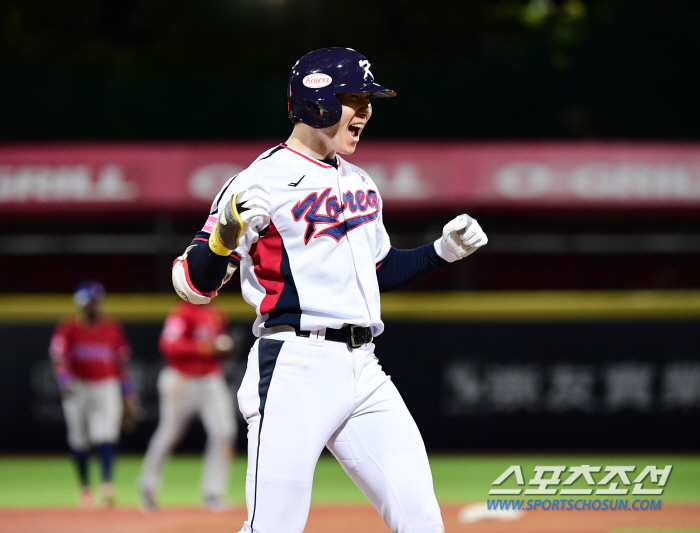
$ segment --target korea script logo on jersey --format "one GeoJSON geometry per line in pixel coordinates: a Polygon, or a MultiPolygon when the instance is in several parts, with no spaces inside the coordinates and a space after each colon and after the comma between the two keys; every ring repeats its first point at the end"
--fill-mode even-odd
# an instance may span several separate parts
{"type": "Polygon", "coordinates": [[[339,242],[350,231],[362,225],[377,219],[379,214],[379,200],[377,192],[372,190],[365,191],[357,190],[354,194],[351,190],[344,193],[342,199],[342,205],[338,204],[336,195],[330,196],[331,188],[327,188],[320,195],[316,192],[310,194],[303,200],[295,204],[291,211],[295,221],[300,221],[303,217],[307,224],[304,239],[306,245],[313,238],[325,236],[330,237],[339,242]],[[350,213],[362,213],[355,216],[339,220],[341,213],[346,210],[350,213]],[[332,225],[317,232],[317,224],[332,225]],[[318,213],[325,205],[325,214],[318,213]]]}

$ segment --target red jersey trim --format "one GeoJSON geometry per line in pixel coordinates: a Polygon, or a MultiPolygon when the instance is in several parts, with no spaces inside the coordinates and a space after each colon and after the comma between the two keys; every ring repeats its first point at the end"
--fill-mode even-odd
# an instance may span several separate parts
{"type": "MultiPolygon", "coordinates": [[[[284,144],[280,144],[279,146],[284,148],[300,156],[309,161],[323,168],[333,168],[333,166],[325,164],[298,151],[284,144]]],[[[338,168],[340,165],[340,159],[338,159],[338,168]]]]}
{"type": "MultiPolygon", "coordinates": [[[[376,268],[374,269],[378,270],[382,265],[386,258],[386,255],[385,258],[380,261],[380,262],[376,264],[376,268]]],[[[390,251],[392,247],[393,249],[393,246],[390,246],[390,251]]]]}
{"type": "Polygon", "coordinates": [[[281,295],[285,285],[284,279],[281,272],[282,252],[282,238],[278,231],[272,222],[270,222],[268,234],[263,238],[257,241],[251,249],[250,254],[253,260],[255,276],[264,289],[266,293],[260,305],[260,315],[268,313],[274,310],[281,295]]]}

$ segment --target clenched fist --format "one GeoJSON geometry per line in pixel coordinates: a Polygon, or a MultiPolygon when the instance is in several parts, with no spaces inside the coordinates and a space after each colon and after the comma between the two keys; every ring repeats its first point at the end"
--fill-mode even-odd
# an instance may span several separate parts
{"type": "Polygon", "coordinates": [[[453,262],[468,256],[487,243],[488,239],[485,233],[480,226],[477,221],[466,214],[462,214],[457,217],[445,225],[443,229],[443,237],[435,242],[436,251],[441,257],[449,262],[453,262]]]}

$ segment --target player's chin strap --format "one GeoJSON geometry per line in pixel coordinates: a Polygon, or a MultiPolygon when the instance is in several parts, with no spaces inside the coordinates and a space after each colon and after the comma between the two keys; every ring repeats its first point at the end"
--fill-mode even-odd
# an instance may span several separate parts
{"type": "Polygon", "coordinates": [[[230,263],[227,266],[227,272],[221,283],[216,290],[207,292],[201,292],[193,285],[190,276],[187,255],[196,245],[191,245],[186,250],[184,254],[176,259],[172,268],[172,278],[173,286],[177,294],[184,300],[191,303],[200,305],[210,303],[212,299],[218,294],[218,290],[231,278],[237,267],[230,263]]]}

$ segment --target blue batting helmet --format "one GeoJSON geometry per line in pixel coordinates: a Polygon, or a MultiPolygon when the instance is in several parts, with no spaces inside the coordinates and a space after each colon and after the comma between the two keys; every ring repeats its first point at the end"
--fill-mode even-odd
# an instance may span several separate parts
{"type": "Polygon", "coordinates": [[[363,55],[349,48],[337,48],[318,49],[303,56],[294,66],[289,77],[288,90],[288,113],[290,118],[295,118],[314,128],[327,128],[338,122],[342,113],[342,106],[336,95],[340,93],[371,93],[371,97],[391,97],[396,96],[395,92],[374,82],[374,77],[370,69],[370,63],[363,55]]]}
{"type": "Polygon", "coordinates": [[[79,307],[83,307],[92,302],[101,301],[105,295],[105,290],[102,284],[94,280],[86,280],[79,283],[76,287],[73,297],[74,304],[79,307]]]}

